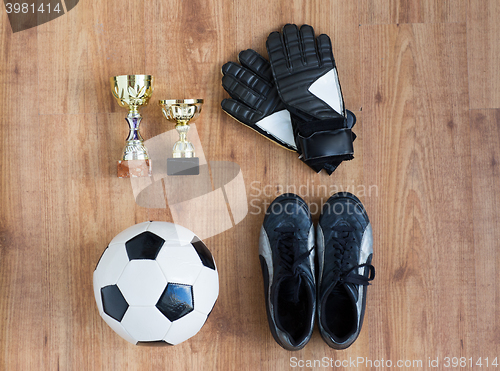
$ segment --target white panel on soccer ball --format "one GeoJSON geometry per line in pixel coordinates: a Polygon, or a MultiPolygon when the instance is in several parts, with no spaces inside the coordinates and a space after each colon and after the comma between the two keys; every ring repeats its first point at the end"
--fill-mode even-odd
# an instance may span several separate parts
{"type": "Polygon", "coordinates": [[[193,294],[195,306],[195,309],[200,312],[208,315],[212,309],[218,296],[219,290],[219,284],[218,275],[217,271],[204,267],[200,273],[193,287],[193,294]]]}
{"type": "Polygon", "coordinates": [[[136,307],[132,306],[128,308],[121,322],[122,325],[132,337],[138,341],[158,341],[164,338],[172,323],[154,306],[142,307],[136,307]]]}
{"type": "Polygon", "coordinates": [[[115,236],[111,242],[112,243],[124,243],[128,241],[130,239],[143,232],[147,230],[148,226],[152,223],[149,221],[141,223],[132,226],[119,233],[119,234],[115,236]]]}
{"type": "Polygon", "coordinates": [[[152,260],[131,260],[125,268],[117,284],[124,297],[129,305],[148,306],[154,306],[165,288],[167,283],[166,279],[156,261],[152,260]]]}
{"type": "Polygon", "coordinates": [[[164,340],[173,345],[178,344],[188,339],[197,334],[204,324],[206,320],[207,316],[195,310],[181,318],[173,322],[164,339],[164,340]]]}
{"type": "Polygon", "coordinates": [[[103,312],[103,306],[101,296],[101,286],[98,279],[96,275],[96,271],[94,271],[93,276],[93,284],[94,294],[99,313],[101,316],[103,312]]]}
{"type": "Polygon", "coordinates": [[[135,345],[137,342],[125,329],[120,323],[114,319],[103,313],[101,315],[104,320],[111,328],[113,330],[121,337],[130,343],[135,345]]]}
{"type": "Polygon", "coordinates": [[[119,243],[120,244],[110,244],[103,254],[96,268],[95,273],[97,276],[101,287],[116,284],[125,267],[129,261],[126,250],[123,244],[119,243]]]}
{"type": "Polygon", "coordinates": [[[180,245],[179,242],[167,241],[163,246],[156,259],[156,260],[166,277],[168,282],[186,284],[192,285],[197,278],[203,266],[198,255],[193,247],[190,243],[180,245]]]}
{"type": "Polygon", "coordinates": [[[196,236],[193,232],[179,225],[167,222],[161,222],[155,221],[151,222],[147,230],[151,232],[156,234],[161,237],[166,241],[174,241],[189,242],[196,236]]]}

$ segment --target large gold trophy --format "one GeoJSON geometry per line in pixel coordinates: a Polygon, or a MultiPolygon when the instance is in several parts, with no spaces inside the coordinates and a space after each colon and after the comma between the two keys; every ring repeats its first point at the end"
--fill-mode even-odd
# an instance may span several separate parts
{"type": "Polygon", "coordinates": [[[160,100],[159,104],[162,108],[163,115],[168,121],[176,124],[175,128],[179,134],[179,140],[173,145],[173,157],[167,159],[167,175],[199,175],[199,158],[195,156],[195,150],[193,144],[187,140],[187,135],[189,128],[189,123],[196,119],[200,114],[203,102],[203,99],[184,99],[182,100],[160,100]]]}
{"type": "Polygon", "coordinates": [[[117,176],[123,178],[149,176],[151,175],[151,161],[147,150],[143,143],[144,141],[139,131],[139,126],[142,119],[139,108],[147,105],[153,92],[153,76],[149,75],[123,75],[110,78],[111,88],[113,95],[117,100],[120,106],[129,110],[126,120],[129,126],[129,134],[126,140],[126,144],[123,150],[123,154],[122,159],[118,161],[117,168],[117,176]]]}

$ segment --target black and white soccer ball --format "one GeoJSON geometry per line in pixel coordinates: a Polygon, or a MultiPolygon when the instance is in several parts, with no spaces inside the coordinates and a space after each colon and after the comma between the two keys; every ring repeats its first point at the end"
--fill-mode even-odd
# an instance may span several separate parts
{"type": "Polygon", "coordinates": [[[211,253],[202,241],[191,231],[178,225],[166,222],[151,221],[135,225],[118,234],[110,243],[101,257],[93,274],[93,282],[95,298],[100,315],[109,326],[121,337],[133,344],[149,344],[154,343],[176,345],[192,337],[202,328],[216,301],[219,289],[217,268],[211,253]]]}

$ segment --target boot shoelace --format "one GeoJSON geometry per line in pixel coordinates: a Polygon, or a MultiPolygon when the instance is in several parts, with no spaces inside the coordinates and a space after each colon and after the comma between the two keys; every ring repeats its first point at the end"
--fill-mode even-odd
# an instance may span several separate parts
{"type": "Polygon", "coordinates": [[[298,242],[300,239],[294,234],[299,230],[294,227],[288,226],[283,226],[275,229],[274,231],[280,233],[280,235],[277,240],[277,245],[280,256],[280,263],[289,275],[292,278],[296,279],[296,285],[293,285],[298,289],[294,290],[292,301],[296,304],[299,300],[299,290],[302,280],[299,269],[298,268],[302,262],[308,258],[314,247],[300,255],[298,242]]]}
{"type": "Polygon", "coordinates": [[[368,286],[375,277],[375,270],[374,266],[368,263],[356,264],[355,256],[350,253],[355,246],[356,239],[353,233],[355,229],[348,225],[340,225],[332,227],[332,230],[336,232],[338,237],[333,239],[333,248],[332,252],[334,259],[335,266],[329,275],[333,275],[333,281],[339,284],[346,283],[350,283],[358,285],[368,286]],[[361,268],[366,266],[369,270],[369,277],[353,272],[357,269],[361,268]]]}

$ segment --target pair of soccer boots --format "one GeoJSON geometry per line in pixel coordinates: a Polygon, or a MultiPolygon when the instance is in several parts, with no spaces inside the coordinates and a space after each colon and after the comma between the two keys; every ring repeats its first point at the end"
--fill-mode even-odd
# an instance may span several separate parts
{"type": "Polygon", "coordinates": [[[367,287],[375,275],[375,269],[371,264],[373,251],[372,244],[372,229],[366,212],[361,202],[353,194],[345,192],[333,195],[323,206],[318,225],[315,231],[308,206],[304,200],[295,194],[289,193],[277,197],[268,208],[260,233],[259,254],[263,274],[267,315],[271,333],[280,346],[288,350],[298,350],[304,347],[311,338],[316,314],[321,335],[327,344],[334,349],[344,349],[350,346],[357,338],[361,329],[365,311],[367,287]]]}

